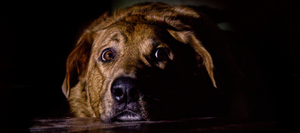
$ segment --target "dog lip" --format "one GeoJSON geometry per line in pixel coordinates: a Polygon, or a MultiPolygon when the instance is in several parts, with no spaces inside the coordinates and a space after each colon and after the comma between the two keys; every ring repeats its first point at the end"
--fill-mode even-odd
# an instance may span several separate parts
{"type": "Polygon", "coordinates": [[[122,111],[116,114],[114,118],[116,121],[138,121],[142,120],[141,116],[138,114],[130,110],[126,110],[122,111]]]}

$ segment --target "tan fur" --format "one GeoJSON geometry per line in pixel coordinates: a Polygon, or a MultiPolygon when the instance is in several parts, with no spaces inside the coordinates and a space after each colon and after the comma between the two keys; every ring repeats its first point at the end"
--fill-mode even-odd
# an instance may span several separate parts
{"type": "MultiPolygon", "coordinates": [[[[106,13],[92,23],[83,33],[78,42],[76,47],[69,56],[67,62],[67,74],[62,89],[69,102],[72,111],[76,117],[99,117],[104,120],[109,119],[113,114],[113,100],[111,96],[110,88],[112,83],[117,77],[124,76],[129,76],[135,78],[136,70],[148,67],[155,67],[146,58],[153,50],[152,42],[161,36],[156,33],[168,34],[174,39],[180,42],[191,46],[197,54],[198,58],[202,58],[205,67],[212,82],[213,86],[217,87],[213,73],[213,65],[212,58],[208,52],[194,34],[193,29],[186,21],[191,18],[196,19],[207,19],[203,15],[196,12],[192,9],[184,6],[171,6],[160,3],[139,4],[128,8],[118,10],[111,16],[106,13]],[[108,47],[114,47],[118,52],[115,62],[105,63],[98,61],[101,51],[108,47]],[[153,25],[154,23],[165,25],[165,29],[161,29],[161,26],[153,25]]],[[[142,115],[146,120],[148,116],[142,96],[139,100],[142,115]]],[[[166,66],[168,62],[161,62],[157,64],[157,67],[163,70],[166,66]]],[[[169,55],[170,60],[176,59],[176,55],[172,51],[169,55]]],[[[161,42],[158,47],[169,47],[169,45],[161,42]]]]}

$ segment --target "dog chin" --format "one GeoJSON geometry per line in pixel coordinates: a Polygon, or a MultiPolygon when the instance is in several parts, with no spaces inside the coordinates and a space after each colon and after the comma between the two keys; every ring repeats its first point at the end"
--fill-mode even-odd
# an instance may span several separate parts
{"type": "Polygon", "coordinates": [[[138,114],[134,112],[127,110],[125,111],[123,111],[115,115],[112,119],[112,121],[141,121],[143,120],[141,116],[138,114]]]}

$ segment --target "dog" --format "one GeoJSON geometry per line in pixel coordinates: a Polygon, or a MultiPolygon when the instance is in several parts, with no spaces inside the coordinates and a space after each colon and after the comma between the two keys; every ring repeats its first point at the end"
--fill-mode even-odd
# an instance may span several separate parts
{"type": "MultiPolygon", "coordinates": [[[[162,3],[143,3],[117,10],[112,14],[106,13],[93,22],[89,27],[85,29],[77,43],[75,48],[68,57],[66,65],[66,76],[61,89],[69,102],[72,113],[77,117],[94,117],[101,118],[104,122],[127,121],[159,120],[176,119],[212,115],[217,115],[214,111],[223,112],[223,107],[224,103],[218,90],[223,87],[227,79],[218,78],[231,72],[216,72],[215,67],[214,58],[208,49],[211,49],[213,54],[218,55],[222,61],[216,64],[224,64],[229,56],[226,54],[222,55],[222,52],[226,46],[221,44],[220,31],[216,25],[204,14],[190,7],[184,6],[172,6],[162,3]]],[[[235,68],[228,66],[223,68],[228,68],[234,71],[235,68]]]]}

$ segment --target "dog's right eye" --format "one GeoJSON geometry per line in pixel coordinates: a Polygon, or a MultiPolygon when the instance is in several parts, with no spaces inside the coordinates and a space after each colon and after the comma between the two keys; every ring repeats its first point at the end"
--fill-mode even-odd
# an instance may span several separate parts
{"type": "Polygon", "coordinates": [[[154,54],[156,59],[159,61],[164,61],[168,60],[169,57],[168,56],[169,53],[167,49],[165,48],[158,48],[157,50],[156,48],[155,54],[154,54]]]}
{"type": "Polygon", "coordinates": [[[115,51],[112,49],[111,48],[103,50],[99,59],[99,60],[103,62],[107,62],[112,61],[115,57],[115,51]]]}

